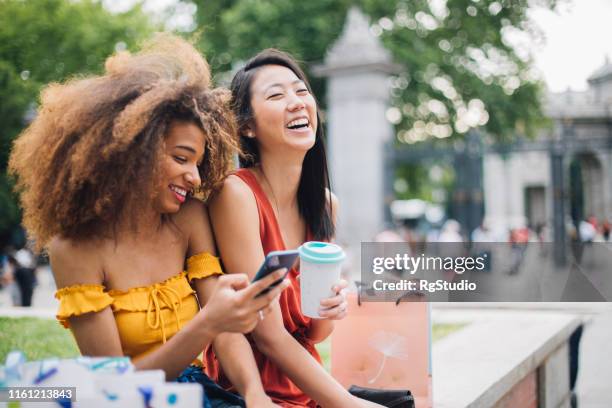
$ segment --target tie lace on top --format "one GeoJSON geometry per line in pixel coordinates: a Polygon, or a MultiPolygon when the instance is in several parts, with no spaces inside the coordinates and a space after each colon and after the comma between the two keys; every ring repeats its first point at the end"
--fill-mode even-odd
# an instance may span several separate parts
{"type": "Polygon", "coordinates": [[[152,329],[156,330],[161,328],[162,338],[164,344],[167,340],[165,329],[165,323],[161,309],[160,302],[172,310],[176,319],[177,329],[177,333],[181,327],[180,318],[178,312],[183,304],[179,294],[172,288],[158,284],[156,284],[149,290],[149,302],[146,314],[147,325],[152,329]]]}

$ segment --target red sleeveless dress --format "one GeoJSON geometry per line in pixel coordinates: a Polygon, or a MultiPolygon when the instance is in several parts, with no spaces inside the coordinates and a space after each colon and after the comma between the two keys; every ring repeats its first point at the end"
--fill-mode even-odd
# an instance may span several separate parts
{"type": "MultiPolygon", "coordinates": [[[[317,407],[317,403],[305,394],[285,375],[283,371],[259,351],[251,336],[246,336],[252,347],[254,355],[261,377],[265,392],[275,403],[283,407],[317,407]]],[[[311,318],[302,315],[300,306],[301,300],[299,283],[297,279],[299,272],[294,267],[288,274],[291,285],[282,292],[279,299],[284,325],[287,331],[321,364],[321,359],[313,343],[306,336],[311,324],[311,318]]],[[[273,250],[286,250],[282,237],[273,209],[268,199],[253,173],[247,169],[239,169],[234,174],[240,178],[249,186],[253,193],[258,207],[261,242],[266,255],[273,250]]],[[[205,352],[206,370],[209,377],[228,390],[233,386],[223,372],[213,352],[209,346],[205,352]]]]}

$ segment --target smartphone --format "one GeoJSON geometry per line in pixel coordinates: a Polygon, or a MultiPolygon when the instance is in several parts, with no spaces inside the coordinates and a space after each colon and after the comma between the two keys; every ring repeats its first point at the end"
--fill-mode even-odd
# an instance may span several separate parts
{"type": "Polygon", "coordinates": [[[265,259],[259,270],[251,282],[255,282],[278,270],[286,267],[286,271],[283,277],[274,282],[265,289],[260,292],[257,296],[260,296],[270,291],[274,287],[281,283],[282,281],[287,275],[289,271],[293,266],[299,254],[298,250],[286,250],[282,251],[273,251],[267,254],[265,259]]]}

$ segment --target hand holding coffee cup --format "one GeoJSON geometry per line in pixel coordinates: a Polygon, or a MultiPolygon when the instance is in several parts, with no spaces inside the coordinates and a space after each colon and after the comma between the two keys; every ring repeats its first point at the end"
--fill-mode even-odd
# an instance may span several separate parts
{"type": "Polygon", "coordinates": [[[298,248],[300,256],[300,277],[302,314],[312,318],[325,318],[342,319],[346,314],[346,303],[342,290],[347,286],[346,281],[340,280],[341,264],[345,257],[345,253],[339,245],[329,243],[313,241],[304,244],[298,248]]]}
{"type": "Polygon", "coordinates": [[[347,316],[348,301],[347,303],[346,298],[345,289],[348,285],[348,281],[342,279],[332,287],[332,291],[336,295],[320,300],[319,317],[324,318],[332,320],[341,320],[347,316]]]}

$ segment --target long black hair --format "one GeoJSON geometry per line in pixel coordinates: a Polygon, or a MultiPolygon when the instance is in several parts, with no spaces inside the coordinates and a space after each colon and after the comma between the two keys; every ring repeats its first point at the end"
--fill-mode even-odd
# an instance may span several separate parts
{"type": "MultiPolygon", "coordinates": [[[[308,228],[316,240],[330,240],[334,235],[334,224],[332,220],[331,192],[321,117],[317,103],[317,127],[315,135],[316,139],[314,146],[305,154],[297,195],[299,212],[305,221],[308,228]]],[[[251,86],[256,72],[263,66],[276,65],[288,68],[306,85],[308,90],[312,95],[312,89],[307,78],[294,58],[288,54],[275,49],[265,49],[249,60],[244,67],[236,73],[231,83],[232,99],[232,106],[238,122],[238,130],[243,154],[240,158],[240,166],[245,168],[256,166],[260,162],[259,151],[256,140],[245,136],[245,130],[253,123],[254,117],[251,101],[251,86]]]]}

